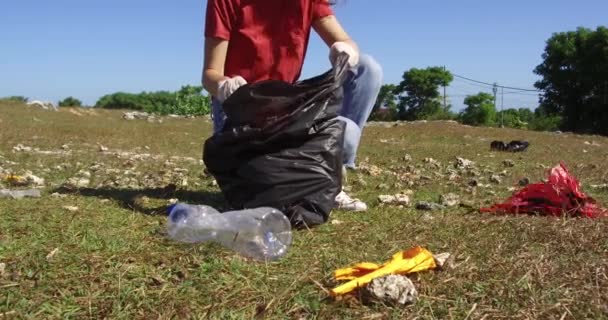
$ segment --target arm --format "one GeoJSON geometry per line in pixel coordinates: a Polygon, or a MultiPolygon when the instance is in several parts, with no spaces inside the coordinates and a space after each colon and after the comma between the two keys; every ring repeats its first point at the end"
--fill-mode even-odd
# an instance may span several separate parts
{"type": "Polygon", "coordinates": [[[205,40],[205,54],[202,78],[203,87],[213,96],[218,96],[218,87],[220,81],[227,79],[224,75],[224,67],[228,45],[228,41],[216,38],[207,37],[205,40]]]}
{"type": "Polygon", "coordinates": [[[358,51],[358,46],[349,36],[340,24],[334,15],[331,15],[318,19],[313,23],[313,28],[327,45],[329,48],[336,42],[344,42],[352,46],[356,50],[358,51]]]}

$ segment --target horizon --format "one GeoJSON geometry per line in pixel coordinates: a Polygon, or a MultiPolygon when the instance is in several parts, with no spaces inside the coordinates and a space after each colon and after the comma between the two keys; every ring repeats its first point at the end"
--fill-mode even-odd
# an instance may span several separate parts
{"type": "MultiPolygon", "coordinates": [[[[0,40],[8,46],[0,51],[0,96],[24,96],[30,99],[54,102],[72,96],[91,106],[102,96],[118,92],[138,93],[145,91],[176,91],[183,85],[200,86],[205,1],[186,0],[178,5],[157,0],[148,1],[136,0],[125,3],[116,0],[81,2],[74,0],[63,0],[52,3],[37,3],[31,0],[0,5],[8,14],[0,23],[0,40]]],[[[443,66],[458,77],[445,89],[454,113],[462,110],[464,96],[481,92],[492,93],[492,87],[477,82],[533,90],[534,82],[540,79],[532,71],[541,62],[546,40],[554,33],[575,30],[579,27],[593,29],[605,24],[605,14],[608,10],[608,2],[589,0],[574,5],[563,0],[528,3],[519,0],[506,4],[486,3],[470,0],[457,3],[424,2],[387,0],[380,5],[372,5],[362,0],[341,1],[335,8],[336,16],[364,53],[371,54],[384,68],[384,84],[399,84],[403,72],[411,68],[425,68],[431,66],[443,66]],[[392,36],[387,40],[381,36],[392,36]]],[[[313,31],[300,80],[326,71],[330,66],[327,57],[328,49],[313,31]]],[[[504,102],[498,90],[496,108],[535,108],[539,97],[534,91],[505,90],[504,102]]]]}

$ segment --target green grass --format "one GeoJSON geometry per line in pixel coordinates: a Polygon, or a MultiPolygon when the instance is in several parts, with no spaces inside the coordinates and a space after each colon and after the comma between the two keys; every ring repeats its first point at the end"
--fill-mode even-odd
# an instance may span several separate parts
{"type": "Polygon", "coordinates": [[[202,143],[210,135],[211,125],[208,119],[163,119],[163,123],[121,120],[121,111],[62,109],[58,112],[45,111],[14,104],[0,104],[0,170],[22,175],[26,169],[46,180],[42,199],[0,200],[0,262],[7,266],[0,278],[0,319],[91,318],[133,319],[170,318],[249,319],[253,317],[272,319],[497,319],[608,319],[608,219],[597,220],[524,216],[495,216],[460,207],[430,213],[378,204],[378,195],[413,189],[413,200],[437,201],[441,194],[452,191],[475,208],[504,199],[523,176],[534,182],[544,178],[546,169],[564,161],[583,184],[583,190],[608,206],[608,192],[588,186],[608,182],[608,138],[489,128],[474,128],[446,122],[413,123],[392,127],[375,126],[365,129],[359,159],[366,166],[375,165],[384,171],[376,177],[362,172],[349,172],[348,186],[353,194],[369,203],[368,213],[333,212],[331,219],[342,222],[296,232],[293,246],[284,259],[270,263],[251,262],[215,244],[182,245],[169,240],[165,233],[164,207],[170,198],[227,208],[201,163],[202,143]],[[403,308],[365,303],[356,296],[333,300],[325,292],[337,284],[331,278],[333,270],[359,262],[386,262],[395,252],[419,245],[434,253],[449,252],[454,255],[454,268],[425,272],[411,276],[421,296],[414,305],[403,308]],[[488,184],[491,173],[508,170],[501,184],[469,192],[468,177],[450,183],[445,170],[452,166],[457,156],[476,161],[480,183],[488,184]],[[519,154],[489,152],[490,140],[526,139],[532,143],[528,152],[519,154]],[[66,190],[59,187],[83,170],[91,173],[91,186],[80,190],[66,190]],[[62,153],[12,152],[16,144],[62,153]],[[430,156],[441,163],[440,170],[422,162],[430,156]],[[504,159],[513,159],[515,166],[507,169],[503,164],[504,159]],[[419,173],[405,175],[408,164],[419,173]],[[405,154],[411,154],[411,163],[402,161],[405,154]],[[61,190],[65,198],[50,195],[61,190]],[[172,183],[178,185],[177,191],[166,187],[172,183]],[[79,207],[74,213],[63,206],[79,207]],[[584,141],[597,142],[600,146],[587,145],[584,141]],[[56,254],[47,260],[47,255],[57,248],[56,254]],[[100,153],[100,145],[109,149],[100,153]]]}

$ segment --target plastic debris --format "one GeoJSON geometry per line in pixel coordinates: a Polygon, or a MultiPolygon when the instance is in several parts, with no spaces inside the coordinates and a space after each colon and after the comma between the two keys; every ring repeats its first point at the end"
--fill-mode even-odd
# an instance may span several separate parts
{"type": "Polygon", "coordinates": [[[607,211],[599,207],[595,200],[582,192],[579,184],[575,177],[570,174],[564,163],[560,163],[549,171],[548,181],[528,185],[514,194],[503,203],[499,203],[487,208],[481,208],[480,212],[499,213],[528,214],[536,214],[552,216],[579,216],[592,218],[596,218],[607,215],[607,211]]]}
{"type": "Polygon", "coordinates": [[[41,193],[40,190],[35,189],[23,190],[17,190],[1,189],[0,192],[0,198],[20,199],[29,197],[30,198],[37,198],[41,197],[41,193]]]}
{"type": "Polygon", "coordinates": [[[445,208],[443,205],[436,203],[424,201],[417,202],[416,209],[421,210],[432,211],[441,210],[445,208]]]}
{"type": "Polygon", "coordinates": [[[331,290],[330,293],[333,296],[348,294],[356,289],[364,287],[375,279],[385,276],[398,274],[402,275],[434,269],[438,266],[431,252],[421,247],[417,246],[408,250],[396,253],[389,262],[381,265],[367,262],[360,263],[351,267],[336,270],[334,273],[334,279],[338,281],[349,281],[331,290]]]}

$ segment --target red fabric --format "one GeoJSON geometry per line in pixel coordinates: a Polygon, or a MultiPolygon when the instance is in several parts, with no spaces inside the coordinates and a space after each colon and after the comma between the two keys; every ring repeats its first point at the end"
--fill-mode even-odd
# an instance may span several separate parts
{"type": "Polygon", "coordinates": [[[510,213],[537,214],[555,216],[569,215],[570,216],[580,216],[594,218],[607,215],[607,211],[599,207],[594,199],[584,194],[581,190],[578,182],[575,177],[571,176],[564,164],[562,163],[550,170],[548,182],[532,184],[515,193],[503,203],[497,204],[491,207],[481,209],[482,212],[501,213],[510,213]]]}
{"type": "Polygon", "coordinates": [[[252,83],[267,79],[280,80],[292,83],[299,79],[309,40],[312,23],[322,17],[333,15],[332,8],[326,0],[208,0],[206,11],[205,36],[227,40],[229,44],[224,71],[225,76],[232,77],[238,75],[242,76],[247,82],[252,83]]]}

